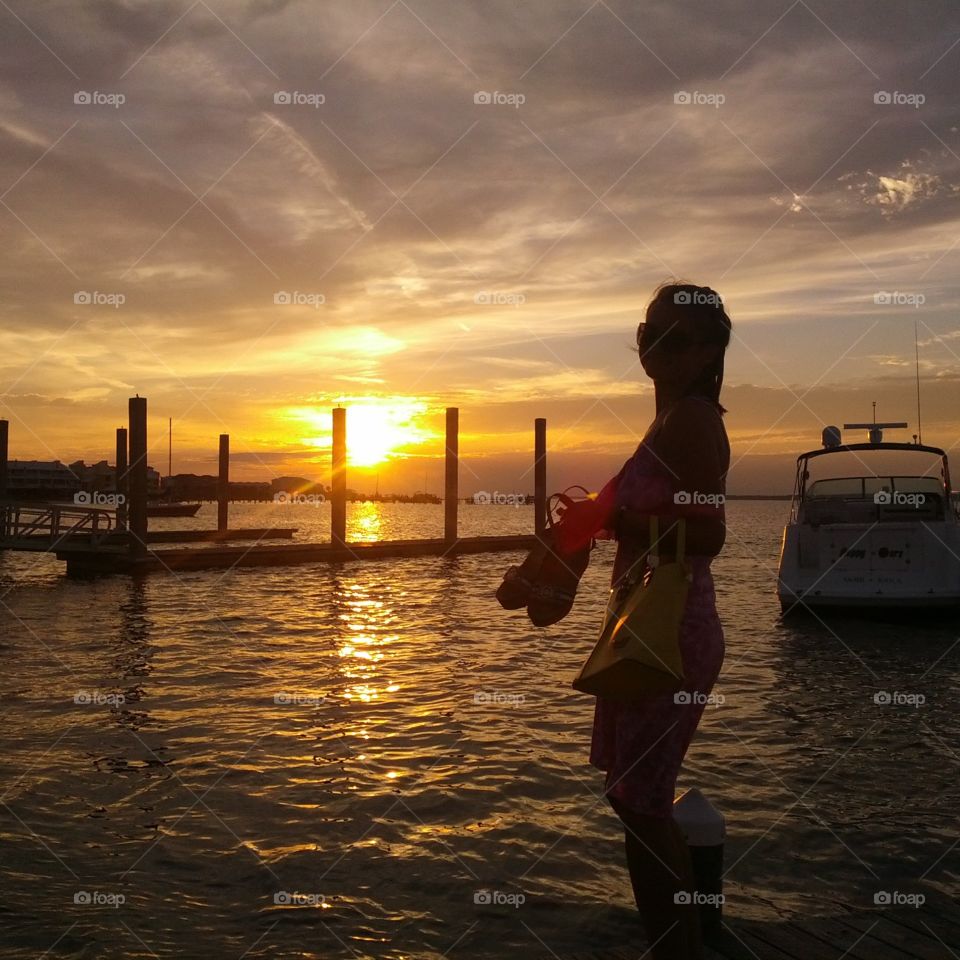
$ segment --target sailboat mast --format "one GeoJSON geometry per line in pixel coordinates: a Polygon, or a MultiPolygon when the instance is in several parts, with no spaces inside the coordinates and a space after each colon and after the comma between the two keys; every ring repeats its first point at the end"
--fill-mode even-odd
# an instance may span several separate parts
{"type": "Polygon", "coordinates": [[[918,437],[918,442],[922,444],[921,404],[920,403],[920,383],[919,360],[918,335],[918,323],[915,317],[914,323],[915,329],[915,342],[916,386],[917,419],[918,437]]]}
{"type": "Polygon", "coordinates": [[[172,475],[172,417],[168,419],[168,482],[172,475]]]}

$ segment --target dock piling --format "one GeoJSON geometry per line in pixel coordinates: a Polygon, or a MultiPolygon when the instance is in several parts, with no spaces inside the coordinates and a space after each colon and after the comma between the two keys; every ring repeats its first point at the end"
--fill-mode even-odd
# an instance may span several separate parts
{"type": "Polygon", "coordinates": [[[218,531],[223,532],[228,529],[229,481],[229,434],[219,434],[219,465],[217,486],[218,516],[218,531]]]}
{"type": "Polygon", "coordinates": [[[147,554],[147,402],[146,398],[129,398],[128,412],[129,420],[129,462],[127,474],[127,482],[129,494],[128,525],[130,534],[129,539],[129,551],[131,561],[145,558],[147,554]]]}
{"type": "Polygon", "coordinates": [[[346,459],[347,455],[346,434],[346,408],[338,407],[332,410],[332,463],[331,486],[331,544],[342,546],[346,543],[346,459]]]}
{"type": "Polygon", "coordinates": [[[9,424],[6,419],[0,419],[0,498],[7,496],[8,482],[8,448],[9,424]]]}
{"type": "Polygon", "coordinates": [[[116,429],[116,455],[115,478],[115,491],[117,495],[116,525],[118,530],[125,530],[127,525],[128,477],[127,447],[128,441],[128,434],[126,428],[121,427],[116,429]]]}
{"type": "Polygon", "coordinates": [[[547,520],[546,463],[546,418],[536,418],[534,424],[535,431],[534,446],[534,481],[535,531],[536,537],[542,537],[545,532],[547,520]]]}
{"type": "Polygon", "coordinates": [[[451,543],[457,540],[458,532],[458,443],[459,409],[455,407],[447,407],[446,412],[445,475],[444,504],[444,541],[451,543]]]}

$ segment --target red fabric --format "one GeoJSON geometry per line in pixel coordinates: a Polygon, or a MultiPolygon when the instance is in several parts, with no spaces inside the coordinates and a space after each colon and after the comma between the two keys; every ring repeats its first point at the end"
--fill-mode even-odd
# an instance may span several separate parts
{"type": "Polygon", "coordinates": [[[577,501],[565,509],[561,519],[555,528],[556,545],[559,552],[565,554],[575,552],[587,546],[595,535],[602,531],[612,529],[616,507],[617,485],[623,471],[607,482],[596,498],[577,501]]]}

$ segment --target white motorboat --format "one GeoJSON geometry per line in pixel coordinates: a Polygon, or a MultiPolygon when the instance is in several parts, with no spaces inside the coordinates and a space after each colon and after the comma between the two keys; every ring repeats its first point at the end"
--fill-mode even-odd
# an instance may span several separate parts
{"type": "Polygon", "coordinates": [[[960,607],[960,516],[952,498],[947,454],[943,449],[918,443],[883,442],[882,428],[905,427],[906,423],[884,424],[845,424],[845,428],[869,428],[871,442],[843,444],[839,428],[831,426],[823,430],[823,448],[800,454],[790,518],[783,535],[778,578],[778,594],[784,613],[811,608],[893,608],[960,607]]]}

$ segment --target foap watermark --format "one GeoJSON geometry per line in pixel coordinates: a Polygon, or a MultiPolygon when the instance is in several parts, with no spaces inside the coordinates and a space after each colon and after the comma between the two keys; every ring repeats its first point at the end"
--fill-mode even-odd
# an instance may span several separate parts
{"type": "Polygon", "coordinates": [[[326,499],[322,493],[307,494],[297,493],[290,493],[281,491],[273,495],[273,500],[275,504],[286,505],[307,505],[317,507],[324,503],[326,499]]]}
{"type": "Polygon", "coordinates": [[[526,898],[523,893],[509,893],[497,890],[481,889],[474,892],[473,899],[474,904],[479,905],[503,905],[512,906],[516,909],[525,902],[526,898]]]}
{"type": "Polygon", "coordinates": [[[73,301],[75,305],[110,306],[116,309],[123,305],[127,299],[123,293],[110,293],[98,291],[76,291],[73,296],[73,301]]]}
{"type": "Polygon", "coordinates": [[[309,106],[315,109],[324,104],[326,99],[324,94],[316,92],[311,93],[296,91],[276,91],[273,96],[273,101],[275,105],[309,106]]]}
{"type": "Polygon", "coordinates": [[[698,289],[693,291],[681,290],[674,293],[673,298],[675,304],[680,305],[706,305],[716,307],[723,307],[723,303],[721,297],[716,293],[698,289]]]}
{"type": "Polygon", "coordinates": [[[725,495],[720,493],[712,493],[708,494],[697,491],[677,491],[674,495],[674,502],[676,505],[689,506],[709,506],[719,508],[725,503],[725,495]]]}
{"type": "Polygon", "coordinates": [[[904,906],[919,907],[923,905],[926,899],[925,895],[920,893],[910,894],[899,891],[879,891],[874,894],[873,901],[876,906],[904,906]]]}
{"type": "Polygon", "coordinates": [[[926,98],[924,94],[918,93],[908,93],[897,91],[878,91],[874,93],[873,102],[879,105],[904,105],[911,106],[917,109],[925,103],[926,98]]]}
{"type": "Polygon", "coordinates": [[[527,505],[529,501],[529,495],[521,493],[505,493],[498,491],[478,491],[473,494],[472,499],[473,504],[478,505],[504,505],[518,507],[527,505]]]}
{"type": "Polygon", "coordinates": [[[73,894],[73,902],[75,905],[88,906],[108,906],[116,908],[124,904],[126,899],[124,894],[120,894],[108,893],[100,891],[79,891],[73,894]]]}
{"type": "Polygon", "coordinates": [[[312,293],[297,291],[276,291],[273,296],[273,301],[275,305],[309,306],[317,309],[325,303],[325,296],[320,293],[312,293]]]}
{"type": "Polygon", "coordinates": [[[325,904],[325,896],[321,894],[311,893],[304,893],[293,891],[279,891],[274,894],[273,899],[275,905],[282,906],[321,906],[325,904]]]}
{"type": "Polygon", "coordinates": [[[96,491],[91,492],[81,491],[74,494],[73,501],[75,505],[82,506],[89,506],[111,508],[116,508],[126,502],[124,495],[115,493],[110,494],[96,491]]]}
{"type": "Polygon", "coordinates": [[[873,298],[875,305],[910,306],[917,308],[925,303],[926,298],[924,294],[920,293],[901,291],[896,290],[894,291],[879,291],[874,294],[873,298]]]}
{"type": "Polygon", "coordinates": [[[718,108],[725,103],[726,99],[724,94],[716,92],[711,93],[699,91],[691,91],[680,90],[673,93],[673,102],[677,105],[687,105],[710,106],[718,108]]]}
{"type": "Polygon", "coordinates": [[[709,894],[698,891],[677,891],[674,895],[674,903],[678,905],[693,905],[722,906],[725,902],[725,895],[721,894],[709,894]]]}
{"type": "Polygon", "coordinates": [[[524,293],[504,291],[480,291],[474,295],[474,303],[478,305],[509,306],[517,307],[527,302],[524,293]]]}
{"type": "Polygon", "coordinates": [[[512,106],[517,109],[526,102],[526,98],[524,94],[520,93],[509,93],[497,91],[476,91],[474,94],[474,104],[479,105],[503,105],[512,106]]]}
{"type": "Polygon", "coordinates": [[[725,698],[723,694],[717,693],[713,693],[705,694],[699,691],[677,691],[674,695],[674,703],[680,705],[703,705],[712,706],[715,708],[725,703],[725,698]]]}
{"type": "Polygon", "coordinates": [[[473,698],[474,704],[513,706],[517,706],[526,702],[525,695],[498,690],[488,691],[475,691],[473,698]]]}
{"type": "Polygon", "coordinates": [[[126,102],[126,96],[121,93],[109,93],[98,91],[75,91],[73,101],[75,105],[110,106],[117,109],[126,102]]]}
{"type": "Polygon", "coordinates": [[[80,690],[75,693],[73,697],[73,704],[78,705],[111,706],[118,706],[125,703],[126,699],[123,694],[105,693],[98,690],[80,690]]]}
{"type": "Polygon", "coordinates": [[[899,691],[879,691],[873,694],[873,700],[875,704],[883,706],[910,706],[916,709],[926,703],[926,699],[925,694],[899,691]]]}
{"type": "Polygon", "coordinates": [[[901,506],[918,508],[926,502],[926,495],[921,493],[907,493],[899,491],[890,491],[882,490],[875,493],[873,499],[875,504],[880,505],[901,506]]]}
{"type": "Polygon", "coordinates": [[[306,706],[317,707],[327,702],[326,695],[319,695],[283,692],[274,693],[273,699],[274,705],[293,706],[306,706]]]}

